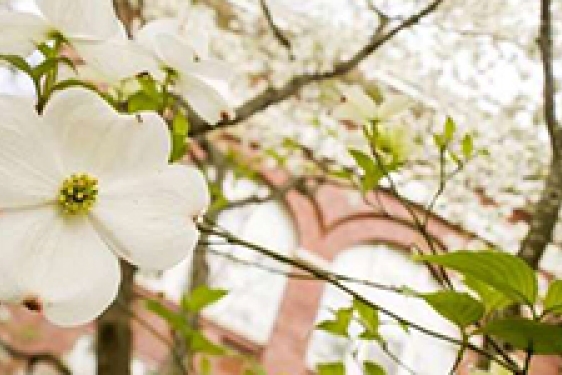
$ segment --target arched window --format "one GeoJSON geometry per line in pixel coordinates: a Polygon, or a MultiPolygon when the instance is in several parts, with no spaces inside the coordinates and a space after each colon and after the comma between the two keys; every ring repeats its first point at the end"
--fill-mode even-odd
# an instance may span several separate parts
{"type": "MultiPolygon", "coordinates": [[[[377,345],[355,340],[355,345],[343,338],[339,338],[321,331],[315,331],[312,335],[307,356],[307,363],[312,370],[317,364],[345,360],[347,375],[362,374],[358,361],[352,353],[356,351],[358,360],[368,360],[378,363],[386,369],[388,375],[407,375],[413,372],[419,375],[431,375],[448,373],[453,365],[456,351],[449,345],[410,329],[408,333],[404,328],[396,324],[385,324],[380,327],[380,332],[387,342],[389,351],[394,355],[394,360],[377,345]]],[[[401,286],[406,285],[418,291],[434,291],[438,287],[425,267],[414,263],[402,252],[385,245],[361,245],[348,250],[340,254],[335,260],[332,267],[332,271],[356,278],[374,281],[389,285],[401,286]]],[[[442,319],[421,300],[407,297],[390,292],[383,291],[362,285],[348,283],[347,285],[376,303],[385,306],[402,317],[443,333],[454,335],[454,327],[442,319]]],[[[351,305],[351,300],[348,295],[331,286],[327,286],[320,307],[317,320],[321,321],[333,318],[333,311],[351,305]]],[[[386,315],[380,314],[381,322],[391,322],[386,315]]],[[[352,334],[359,334],[359,327],[351,326],[352,334]]]]}
{"type": "MultiPolygon", "coordinates": [[[[224,327],[239,334],[257,344],[266,345],[276,320],[286,284],[286,276],[273,273],[265,269],[288,270],[278,263],[254,251],[238,246],[227,246],[217,245],[212,247],[209,256],[210,275],[209,282],[211,286],[229,290],[229,295],[206,310],[203,315],[224,327]],[[233,259],[241,259],[239,263],[233,259]]],[[[224,212],[219,219],[219,224],[235,234],[246,240],[286,254],[291,254],[298,246],[296,233],[291,217],[285,208],[279,203],[272,202],[263,204],[248,206],[224,212]]]]}

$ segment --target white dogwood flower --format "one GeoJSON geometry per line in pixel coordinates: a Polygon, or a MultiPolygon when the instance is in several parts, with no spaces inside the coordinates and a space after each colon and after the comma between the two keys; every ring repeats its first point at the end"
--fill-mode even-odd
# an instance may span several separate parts
{"type": "Polygon", "coordinates": [[[111,0],[35,0],[39,14],[14,10],[0,10],[0,54],[16,55],[27,57],[42,43],[57,35],[62,36],[78,53],[83,60],[109,78],[119,80],[153,68],[156,64],[155,60],[139,46],[128,39],[123,26],[117,17],[111,0]]]}
{"type": "Polygon", "coordinates": [[[411,100],[403,96],[388,96],[380,105],[376,103],[374,99],[365,93],[365,92],[359,85],[342,85],[340,89],[342,93],[342,103],[335,108],[333,113],[336,118],[353,121],[359,124],[371,121],[376,121],[382,123],[388,122],[394,117],[404,111],[411,106],[411,100]]]}
{"type": "Polygon", "coordinates": [[[192,218],[207,207],[210,199],[206,183],[201,173],[193,167],[167,164],[171,146],[165,122],[156,114],[147,111],[134,116],[119,114],[95,93],[81,88],[73,88],[54,94],[40,117],[29,100],[17,97],[0,95],[0,226],[0,301],[22,303],[31,309],[42,311],[51,322],[64,326],[81,324],[92,320],[107,308],[115,298],[120,281],[120,271],[117,255],[144,269],[164,269],[174,265],[191,254],[200,235],[192,218]]]}
{"type": "Polygon", "coordinates": [[[184,97],[196,113],[204,120],[210,124],[214,124],[234,117],[234,112],[227,98],[227,84],[231,79],[231,69],[223,62],[208,58],[208,50],[207,39],[202,31],[191,28],[186,33],[185,24],[179,20],[167,18],[153,21],[144,26],[136,36],[136,40],[155,55],[163,69],[159,72],[151,72],[156,76],[162,76],[162,70],[172,70],[176,77],[175,87],[177,93],[184,97]]]}

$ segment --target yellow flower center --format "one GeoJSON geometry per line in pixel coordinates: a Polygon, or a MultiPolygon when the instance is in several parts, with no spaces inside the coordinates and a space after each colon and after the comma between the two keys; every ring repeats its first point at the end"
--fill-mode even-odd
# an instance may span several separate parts
{"type": "Polygon", "coordinates": [[[96,201],[98,193],[98,181],[97,179],[86,174],[72,174],[70,177],[64,180],[59,192],[58,203],[64,213],[74,215],[87,213],[92,207],[96,201]]]}

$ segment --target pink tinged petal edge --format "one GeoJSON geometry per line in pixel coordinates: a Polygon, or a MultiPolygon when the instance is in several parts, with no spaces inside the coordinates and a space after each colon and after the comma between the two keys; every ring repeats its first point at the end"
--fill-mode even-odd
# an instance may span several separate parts
{"type": "Polygon", "coordinates": [[[120,281],[120,271],[117,258],[99,237],[86,217],[63,217],[55,207],[42,207],[42,208],[5,212],[0,215],[0,239],[3,245],[0,254],[5,261],[1,265],[15,283],[12,289],[19,295],[0,294],[0,298],[5,300],[11,297],[10,301],[18,300],[33,309],[40,309],[51,323],[63,326],[73,326],[90,322],[102,313],[116,297],[120,281]]]}

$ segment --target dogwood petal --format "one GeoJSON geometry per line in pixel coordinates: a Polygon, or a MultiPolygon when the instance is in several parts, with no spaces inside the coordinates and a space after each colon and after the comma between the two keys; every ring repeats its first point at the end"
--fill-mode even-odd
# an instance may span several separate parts
{"type": "Polygon", "coordinates": [[[367,120],[355,106],[349,104],[349,103],[345,102],[336,106],[332,112],[332,114],[336,119],[341,120],[347,120],[352,121],[357,124],[363,124],[367,120]]]}
{"type": "Polygon", "coordinates": [[[35,111],[34,104],[30,99],[12,96],[0,96],[0,209],[24,207],[38,205],[54,200],[57,196],[57,191],[62,180],[62,173],[59,160],[57,158],[52,136],[35,111]]]}
{"type": "Polygon", "coordinates": [[[17,55],[23,57],[27,57],[35,50],[37,45],[46,39],[49,28],[43,19],[33,14],[27,13],[4,10],[0,10],[0,54],[9,55],[17,55]]]}
{"type": "MultiPolygon", "coordinates": [[[[61,235],[57,246],[49,260],[50,267],[46,270],[40,285],[36,286],[37,294],[42,297],[45,316],[52,322],[61,326],[71,326],[83,324],[92,321],[104,311],[113,301],[117,295],[121,277],[119,262],[117,258],[102,240],[86,218],[78,218],[76,223],[61,223],[61,235]]],[[[64,221],[59,218],[59,222],[64,221]]]]}
{"type": "Polygon", "coordinates": [[[355,110],[359,112],[363,117],[365,119],[371,120],[375,118],[377,114],[377,105],[373,99],[365,93],[361,87],[357,85],[346,85],[341,87],[341,90],[344,98],[349,105],[353,106],[355,110]]]}
{"type": "Polygon", "coordinates": [[[166,66],[181,72],[189,69],[189,63],[195,61],[195,52],[189,44],[176,35],[166,34],[160,34],[155,36],[155,42],[156,44],[155,51],[166,66]]]}
{"type": "Polygon", "coordinates": [[[141,268],[159,270],[168,268],[178,263],[191,254],[198,240],[199,234],[193,222],[193,216],[200,213],[208,206],[210,200],[207,185],[201,173],[194,168],[181,165],[173,165],[158,173],[139,180],[116,185],[109,191],[100,192],[99,198],[91,213],[92,220],[104,239],[116,253],[141,268]]]}
{"type": "Polygon", "coordinates": [[[384,102],[379,106],[378,111],[378,119],[382,121],[387,121],[398,114],[406,110],[411,107],[413,103],[411,99],[407,97],[398,95],[392,95],[385,98],[384,102]]]}
{"type": "Polygon", "coordinates": [[[141,28],[135,37],[139,44],[148,50],[154,52],[159,59],[166,65],[174,69],[179,69],[183,64],[194,60],[195,52],[185,39],[184,41],[179,34],[181,26],[178,20],[169,18],[155,20],[150,22],[141,28]]]}
{"type": "Polygon", "coordinates": [[[44,208],[8,211],[3,211],[0,215],[0,254],[2,261],[0,264],[0,300],[7,302],[20,302],[27,296],[32,295],[24,284],[24,280],[27,275],[26,260],[32,260],[35,253],[34,249],[42,240],[46,239],[55,215],[52,208],[44,208]]]}
{"type": "Polygon", "coordinates": [[[220,92],[218,88],[213,87],[213,82],[205,80],[195,75],[187,74],[180,72],[180,79],[178,83],[178,89],[182,95],[186,98],[189,104],[198,115],[209,124],[213,125],[223,120],[233,119],[235,115],[233,108],[230,104],[220,92]]]}
{"type": "Polygon", "coordinates": [[[64,217],[53,205],[39,208],[4,212],[0,215],[0,232],[2,264],[2,284],[7,280],[14,281],[12,295],[6,294],[7,290],[3,290],[0,298],[4,300],[35,301],[50,321],[58,325],[68,326],[82,324],[92,320],[106,309],[116,296],[120,280],[120,272],[118,260],[99,237],[86,217],[64,217]]]}
{"type": "Polygon", "coordinates": [[[142,47],[133,41],[125,39],[114,38],[103,42],[81,41],[77,40],[73,42],[73,46],[85,62],[91,67],[105,77],[105,80],[112,83],[116,83],[124,79],[133,77],[141,73],[148,72],[154,72],[159,70],[159,65],[156,59],[142,47]]]}
{"type": "Polygon", "coordinates": [[[201,77],[204,79],[214,80],[220,82],[227,83],[231,81],[234,77],[234,72],[231,66],[227,63],[223,61],[217,60],[202,60],[204,61],[187,63],[184,70],[190,73],[201,77]]]}
{"type": "Polygon", "coordinates": [[[73,39],[77,38],[88,40],[103,41],[121,33],[122,27],[120,22],[117,17],[111,0],[36,0],[38,6],[41,12],[45,17],[55,28],[63,33],[66,38],[73,39]]]}
{"type": "Polygon", "coordinates": [[[50,100],[43,113],[43,119],[55,134],[57,145],[61,151],[66,174],[79,173],[89,173],[100,179],[100,190],[112,180],[124,178],[130,175],[149,174],[166,167],[171,148],[169,135],[165,122],[155,113],[141,113],[137,115],[120,115],[106,102],[94,92],[80,88],[71,88],[55,94],[50,100]]]}

